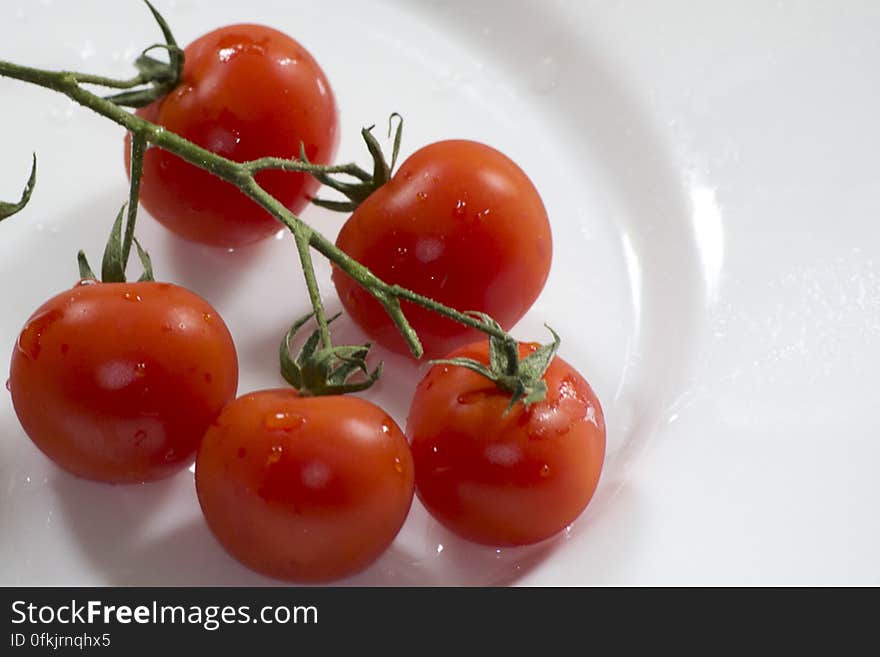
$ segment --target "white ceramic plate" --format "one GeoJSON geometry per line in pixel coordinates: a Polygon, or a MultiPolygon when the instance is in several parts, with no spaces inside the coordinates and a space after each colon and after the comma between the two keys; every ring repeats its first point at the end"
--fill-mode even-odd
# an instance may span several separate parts
{"type": "MultiPolygon", "coordinates": [[[[442,137],[473,138],[494,145],[519,162],[539,187],[551,216],[556,248],[550,280],[537,304],[514,332],[521,338],[542,339],[545,320],[564,336],[562,354],[588,377],[606,408],[610,448],[600,487],[586,513],[563,535],[538,546],[500,551],[465,544],[432,522],[417,502],[396,544],[373,567],[344,583],[364,585],[611,584],[880,584],[880,427],[876,373],[880,368],[880,87],[876,83],[880,10],[875,3],[515,2],[450,0],[318,3],[295,0],[156,0],[182,44],[222,24],[245,21],[271,24],[300,40],[322,64],[338,97],[343,135],[339,161],[362,159],[358,129],[398,111],[407,118],[403,155],[442,137]]],[[[202,522],[190,473],[145,486],[110,487],[77,480],[54,467],[31,445],[16,421],[8,394],[0,397],[0,585],[271,585],[226,556],[202,522]]],[[[28,210],[0,225],[0,354],[10,354],[22,323],[42,301],[76,281],[75,251],[82,247],[98,258],[111,218],[127,195],[120,128],[49,92],[0,79],[0,199],[18,195],[33,150],[41,160],[38,186],[28,210]]],[[[278,385],[276,347],[283,330],[308,306],[290,236],[231,253],[181,243],[143,214],[138,228],[161,276],[197,290],[223,313],[237,341],[242,369],[239,392],[278,385]]],[[[0,13],[0,58],[44,67],[85,69],[123,77],[136,53],[158,35],[139,2],[6,0],[0,13]]],[[[417,367],[385,353],[388,377],[369,395],[403,423],[417,367]]],[[[304,217],[332,237],[341,226],[341,217],[311,207],[304,217]]],[[[321,266],[322,286],[332,300],[327,266],[321,266]]]]}

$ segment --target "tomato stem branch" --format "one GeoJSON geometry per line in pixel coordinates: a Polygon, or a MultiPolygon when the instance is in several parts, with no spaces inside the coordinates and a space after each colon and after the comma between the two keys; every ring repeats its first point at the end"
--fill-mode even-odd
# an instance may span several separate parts
{"type": "Polygon", "coordinates": [[[312,260],[308,234],[298,229],[294,235],[309,295],[314,311],[315,318],[323,347],[330,349],[332,345],[329,327],[315,274],[312,260]]]}
{"type": "Polygon", "coordinates": [[[133,135],[131,142],[130,177],[130,187],[127,218],[122,245],[122,261],[125,265],[128,261],[131,247],[135,234],[135,229],[139,200],[139,191],[143,168],[143,160],[146,149],[146,139],[141,135],[133,135]]]}
{"type": "MultiPolygon", "coordinates": [[[[382,280],[361,264],[342,251],[332,242],[304,222],[258,184],[254,176],[260,171],[268,169],[307,173],[320,179],[323,174],[340,173],[363,179],[365,172],[355,164],[331,165],[316,165],[300,159],[266,157],[240,163],[207,150],[130,112],[113,102],[82,87],[80,83],[101,84],[107,79],[70,72],[46,71],[0,60],[0,76],[16,79],[61,93],[83,106],[113,121],[132,133],[133,146],[139,143],[143,148],[148,143],[172,153],[186,161],[236,186],[270,213],[294,234],[322,341],[329,347],[330,335],[311,261],[309,247],[313,248],[365,288],[385,309],[406,341],[414,356],[421,357],[423,350],[420,341],[404,314],[400,302],[406,301],[420,306],[498,339],[511,340],[510,336],[497,325],[478,316],[453,309],[425,296],[382,280]]],[[[133,167],[131,213],[135,206],[135,172],[133,167]]]]}
{"type": "Polygon", "coordinates": [[[62,74],[72,77],[78,84],[88,84],[100,86],[113,89],[131,89],[149,82],[149,78],[142,74],[139,74],[132,78],[122,80],[101,76],[84,73],[70,71],[66,71],[62,74]]]}

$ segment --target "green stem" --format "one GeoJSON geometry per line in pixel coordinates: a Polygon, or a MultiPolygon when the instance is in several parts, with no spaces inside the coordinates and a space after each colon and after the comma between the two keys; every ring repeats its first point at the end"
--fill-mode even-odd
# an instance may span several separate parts
{"type": "Polygon", "coordinates": [[[269,211],[285,225],[294,235],[310,299],[323,346],[329,349],[332,345],[329,328],[314,269],[310,251],[310,242],[314,233],[313,229],[301,220],[257,183],[252,176],[241,188],[242,191],[269,211]]]}
{"type": "Polygon", "coordinates": [[[351,163],[340,165],[323,165],[313,164],[301,161],[275,157],[264,157],[239,164],[242,168],[252,175],[263,170],[272,169],[290,172],[300,172],[312,174],[333,173],[347,174],[359,178],[363,175],[363,171],[358,165],[351,163]]]}
{"type": "Polygon", "coordinates": [[[222,157],[154,124],[79,86],[79,82],[102,80],[96,77],[87,78],[76,73],[47,71],[18,65],[0,60],[0,75],[37,85],[63,94],[80,104],[126,128],[133,136],[133,143],[149,143],[172,153],[186,161],[236,186],[273,215],[295,235],[310,294],[325,346],[329,346],[329,333],[312,267],[308,246],[315,249],[362,286],[381,303],[408,344],[412,354],[419,358],[423,352],[419,339],[400,307],[401,300],[413,303],[467,326],[501,339],[510,338],[498,326],[467,313],[456,310],[415,292],[381,280],[367,268],[342,251],[332,242],[306,224],[258,184],[255,178],[256,173],[265,169],[275,169],[313,174],[342,173],[360,178],[363,170],[353,164],[335,165],[314,165],[297,159],[263,158],[241,163],[222,157]]]}
{"type": "Polygon", "coordinates": [[[329,349],[332,345],[331,338],[327,320],[315,274],[310,252],[309,237],[299,231],[294,233],[296,243],[309,295],[313,308],[316,321],[321,339],[322,347],[329,349]]]}
{"type": "Polygon", "coordinates": [[[131,247],[135,234],[135,229],[138,207],[139,191],[143,168],[143,160],[146,149],[146,139],[141,135],[133,135],[131,142],[130,177],[130,187],[127,218],[122,245],[122,261],[125,265],[128,261],[131,247]]]}
{"type": "Polygon", "coordinates": [[[309,238],[307,233],[297,230],[294,235],[307,288],[308,293],[313,307],[315,319],[317,324],[322,346],[329,349],[332,345],[329,328],[314,269],[310,251],[309,238]]]}
{"type": "Polygon", "coordinates": [[[116,89],[131,89],[144,84],[150,80],[142,74],[126,80],[122,80],[84,73],[69,71],[65,71],[62,75],[70,76],[79,84],[88,84],[106,87],[116,89]]]}

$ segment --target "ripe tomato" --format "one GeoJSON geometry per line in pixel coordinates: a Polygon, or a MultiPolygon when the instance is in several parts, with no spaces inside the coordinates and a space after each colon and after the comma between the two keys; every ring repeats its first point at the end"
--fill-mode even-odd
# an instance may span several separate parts
{"type": "MultiPolygon", "coordinates": [[[[209,150],[239,162],[266,156],[299,157],[301,141],[308,157],[314,163],[330,163],[338,144],[336,103],[330,86],[320,66],[299,43],[279,31],[259,25],[234,25],[215,30],[190,44],[185,50],[184,70],[179,86],[163,98],[138,110],[137,114],[209,150]]],[[[277,232],[280,223],[236,188],[164,150],[152,147],[145,155],[140,202],[160,223],[186,239],[212,245],[234,247],[252,243],[277,232]]],[[[319,183],[305,174],[265,170],[257,175],[257,181],[294,213],[304,209],[319,183]]],[[[130,135],[126,141],[126,168],[130,159],[130,135]]]]}
{"type": "Polygon", "coordinates": [[[196,459],[196,484],[199,500],[209,527],[228,552],[250,568],[275,578],[298,581],[327,581],[353,574],[373,562],[392,542],[404,522],[413,498],[413,466],[410,450],[399,427],[381,408],[356,397],[301,397],[291,389],[254,392],[229,403],[207,432],[196,459]]]}
{"type": "Polygon", "coordinates": [[[186,289],[166,283],[83,283],[48,300],[33,314],[22,331],[12,356],[9,386],[15,411],[26,433],[39,449],[64,469],[83,478],[112,483],[139,482],[163,478],[191,464],[204,431],[226,402],[235,396],[238,373],[236,351],[225,323],[206,301],[186,289]]]}
{"type": "MultiPolygon", "coordinates": [[[[462,311],[474,310],[490,314],[506,330],[521,318],[534,302],[548,277],[553,243],[547,216],[539,194],[525,173],[505,155],[483,144],[467,141],[445,141],[425,146],[405,161],[391,180],[368,197],[343,226],[336,245],[385,280],[406,287],[462,311]]],[[[334,270],[333,279],[344,307],[374,341],[397,351],[406,353],[407,347],[380,305],[341,270],[334,270]]],[[[422,340],[426,355],[435,358],[480,335],[475,331],[412,304],[404,304],[404,311],[422,340]]]]}
{"type": "MultiPolygon", "coordinates": [[[[450,530],[472,541],[499,546],[528,544],[550,537],[568,526],[585,509],[598,483],[605,450],[605,428],[601,406],[587,382],[566,362],[555,356],[544,376],[548,389],[546,399],[527,408],[518,403],[505,414],[511,397],[482,376],[464,367],[436,364],[418,385],[408,417],[406,431],[411,442],[415,464],[417,495],[431,514],[450,530]]],[[[458,350],[451,357],[465,357],[488,363],[488,342],[478,342],[458,350]]],[[[520,344],[521,357],[538,346],[520,344]]]]}

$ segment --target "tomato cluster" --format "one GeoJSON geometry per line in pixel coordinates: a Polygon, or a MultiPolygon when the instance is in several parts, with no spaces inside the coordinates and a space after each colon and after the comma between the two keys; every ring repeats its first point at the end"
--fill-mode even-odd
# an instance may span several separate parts
{"type": "MultiPolygon", "coordinates": [[[[601,406],[584,377],[552,351],[543,374],[542,398],[516,401],[509,389],[449,359],[493,366],[489,341],[477,331],[410,302],[402,307],[430,357],[447,357],[433,366],[417,386],[404,430],[376,404],[348,395],[308,396],[292,389],[260,390],[237,397],[238,361],[232,337],[219,313],[194,292],[164,282],[108,283],[85,280],[41,305],[25,324],[13,353],[9,386],[16,414],[35,445],[60,466],[77,476],[109,483],[145,482],[168,476],[195,462],[195,490],[209,528],[231,555],[257,572],[291,581],[327,581],[347,576],[368,566],[392,543],[405,521],[415,495],[439,522],[466,539],[495,546],[531,544],[559,533],[584,510],[596,489],[604,457],[605,429],[601,406]]],[[[550,226],[541,197],[523,170],[499,151],[477,142],[448,140],[423,147],[358,205],[338,235],[337,247],[386,281],[475,316],[491,316],[506,331],[527,312],[545,285],[553,252],[550,226]]],[[[234,25],[211,32],[186,47],[183,74],[175,90],[136,112],[150,121],[232,161],[305,155],[313,163],[331,162],[337,143],[337,109],[328,80],[312,56],[290,37],[264,26],[234,25]]],[[[185,239],[230,248],[262,239],[279,228],[275,219],[240,190],[171,153],[153,147],[145,155],[140,200],[157,220],[185,239]]],[[[337,268],[332,277],[343,306],[369,337],[390,350],[404,351],[407,347],[385,309],[353,279],[337,268]]],[[[261,172],[257,181],[289,210],[299,212],[314,195],[319,182],[303,173],[261,172]]],[[[520,359],[539,352],[537,344],[518,344],[520,359]]]]}

